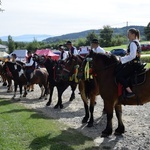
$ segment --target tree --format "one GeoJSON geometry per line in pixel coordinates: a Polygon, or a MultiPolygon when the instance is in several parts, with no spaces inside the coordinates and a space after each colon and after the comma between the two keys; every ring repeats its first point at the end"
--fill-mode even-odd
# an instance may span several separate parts
{"type": "Polygon", "coordinates": [[[150,21],[147,26],[147,27],[144,28],[144,30],[145,36],[147,40],[150,40],[150,21]]]}
{"type": "Polygon", "coordinates": [[[39,43],[35,38],[32,43],[31,41],[26,47],[26,49],[31,51],[34,52],[40,47],[40,44],[39,43]]]}
{"type": "Polygon", "coordinates": [[[100,32],[100,44],[102,47],[106,47],[111,46],[111,42],[113,31],[113,30],[110,26],[106,25],[108,26],[104,26],[102,30],[100,32]]]}
{"type": "Polygon", "coordinates": [[[8,39],[8,45],[9,53],[13,52],[15,48],[15,44],[11,36],[9,34],[8,39]]]}
{"type": "Polygon", "coordinates": [[[86,37],[86,45],[90,45],[92,40],[95,38],[99,39],[98,38],[98,36],[94,33],[96,32],[93,31],[89,33],[88,34],[86,37]]]}

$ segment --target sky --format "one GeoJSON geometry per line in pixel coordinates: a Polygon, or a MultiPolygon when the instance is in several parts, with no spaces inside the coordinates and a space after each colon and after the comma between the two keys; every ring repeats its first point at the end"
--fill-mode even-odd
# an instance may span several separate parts
{"type": "Polygon", "coordinates": [[[123,0],[125,1],[119,0],[1,0],[1,4],[0,8],[6,10],[0,13],[0,36],[6,36],[10,35],[13,36],[17,36],[27,34],[45,34],[54,36],[66,34],[71,33],[79,32],[92,29],[102,29],[105,25],[109,25],[112,27],[123,27],[127,25],[141,25],[146,26],[150,21],[150,0],[123,0]]]}

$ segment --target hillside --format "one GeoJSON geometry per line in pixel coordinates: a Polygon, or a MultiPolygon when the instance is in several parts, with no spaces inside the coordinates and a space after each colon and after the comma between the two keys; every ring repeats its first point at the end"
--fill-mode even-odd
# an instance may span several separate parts
{"type": "MultiPolygon", "coordinates": [[[[90,30],[88,30],[76,33],[72,33],[59,36],[51,37],[47,38],[42,41],[46,42],[50,42],[50,43],[59,41],[64,40],[69,40],[67,39],[71,40],[74,40],[80,38],[85,38],[88,34],[89,33],[93,31],[97,34],[99,34],[101,29],[96,30],[92,29],[90,30]]],[[[120,34],[125,35],[127,34],[127,30],[130,28],[135,28],[139,30],[140,30],[141,35],[145,34],[144,33],[144,26],[127,26],[129,27],[125,26],[127,27],[117,28],[113,28],[114,34],[114,35],[116,34],[120,34]]]]}
{"type": "MultiPolygon", "coordinates": [[[[12,37],[15,42],[32,42],[34,39],[38,41],[41,41],[47,38],[52,37],[51,35],[47,35],[43,34],[44,35],[30,34],[25,34],[27,35],[13,36],[12,37]]],[[[0,39],[3,41],[7,41],[8,40],[8,36],[1,36],[0,39]]]]}

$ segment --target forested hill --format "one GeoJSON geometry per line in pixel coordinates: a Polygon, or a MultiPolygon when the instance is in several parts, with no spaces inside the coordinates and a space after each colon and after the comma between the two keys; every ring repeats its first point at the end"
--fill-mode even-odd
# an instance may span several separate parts
{"type": "MultiPolygon", "coordinates": [[[[51,42],[49,43],[53,42],[57,42],[63,40],[69,40],[67,39],[71,40],[75,39],[73,40],[80,38],[85,38],[88,34],[89,33],[93,31],[97,34],[99,34],[101,29],[96,30],[92,29],[94,30],[88,30],[76,33],[65,34],[60,36],[50,37],[42,41],[47,42],[51,42]]],[[[144,33],[144,26],[127,26],[129,27],[125,26],[127,27],[117,28],[112,28],[114,32],[112,33],[116,34],[120,34],[127,35],[127,30],[130,28],[135,28],[139,30],[140,30],[141,35],[145,34],[144,33]]]]}

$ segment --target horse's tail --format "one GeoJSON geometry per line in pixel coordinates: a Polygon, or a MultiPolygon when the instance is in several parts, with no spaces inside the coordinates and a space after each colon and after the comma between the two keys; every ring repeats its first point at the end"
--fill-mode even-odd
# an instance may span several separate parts
{"type": "Polygon", "coordinates": [[[93,79],[89,79],[91,80],[86,80],[85,83],[85,94],[87,98],[91,98],[90,97],[91,90],[92,92],[94,88],[95,90],[95,83],[93,79]]]}

